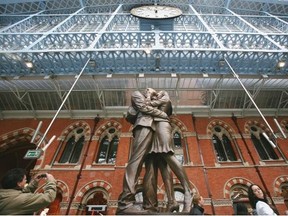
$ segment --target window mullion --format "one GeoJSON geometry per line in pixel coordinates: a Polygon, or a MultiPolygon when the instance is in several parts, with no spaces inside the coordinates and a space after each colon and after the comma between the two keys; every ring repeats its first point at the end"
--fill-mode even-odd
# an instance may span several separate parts
{"type": "Polygon", "coordinates": [[[75,150],[76,142],[74,139],[73,143],[70,144],[73,146],[73,147],[70,152],[70,154],[68,158],[68,161],[66,161],[70,163],[74,152],[75,150]]]}
{"type": "Polygon", "coordinates": [[[230,161],[226,150],[225,146],[223,142],[223,135],[221,139],[219,139],[221,143],[222,147],[224,151],[224,153],[226,157],[226,161],[230,161]]]}
{"type": "Polygon", "coordinates": [[[105,161],[108,165],[109,162],[109,157],[111,149],[111,142],[113,142],[113,138],[109,143],[108,147],[106,152],[105,161]]]}

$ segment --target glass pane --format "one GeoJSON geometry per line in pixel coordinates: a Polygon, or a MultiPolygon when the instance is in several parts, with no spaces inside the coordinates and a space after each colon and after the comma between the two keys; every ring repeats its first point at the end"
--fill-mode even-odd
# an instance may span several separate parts
{"type": "Polygon", "coordinates": [[[217,156],[218,161],[227,161],[227,157],[226,157],[224,149],[220,140],[216,135],[213,135],[212,139],[213,141],[214,146],[217,156]]]}
{"type": "Polygon", "coordinates": [[[259,155],[262,160],[268,160],[269,158],[262,145],[260,141],[261,140],[258,140],[254,134],[251,134],[251,138],[254,145],[259,155]]]}
{"type": "Polygon", "coordinates": [[[179,133],[177,132],[175,132],[174,135],[173,139],[174,141],[174,145],[176,149],[178,148],[182,148],[181,137],[179,133]]]}
{"type": "Polygon", "coordinates": [[[64,163],[68,162],[70,156],[73,149],[73,145],[75,142],[75,138],[73,135],[67,142],[65,148],[61,157],[59,161],[59,163],[64,163]]]}
{"type": "Polygon", "coordinates": [[[77,163],[79,160],[82,150],[85,138],[84,137],[83,135],[75,144],[72,156],[70,160],[70,163],[77,163]]]}
{"type": "Polygon", "coordinates": [[[114,137],[111,143],[111,147],[109,156],[108,161],[108,163],[110,163],[114,164],[116,160],[117,151],[118,147],[118,143],[119,141],[118,137],[114,137]]]}
{"type": "Polygon", "coordinates": [[[222,140],[224,147],[226,151],[227,156],[230,161],[236,161],[237,159],[234,151],[232,147],[230,139],[224,134],[222,138],[222,140]]]}
{"type": "Polygon", "coordinates": [[[96,162],[99,163],[106,163],[106,156],[108,152],[108,148],[110,143],[109,142],[107,136],[103,138],[100,145],[98,157],[96,162]]]}
{"type": "Polygon", "coordinates": [[[278,157],[273,148],[271,145],[262,134],[260,134],[260,138],[263,145],[269,155],[271,159],[278,159],[278,157]]]}

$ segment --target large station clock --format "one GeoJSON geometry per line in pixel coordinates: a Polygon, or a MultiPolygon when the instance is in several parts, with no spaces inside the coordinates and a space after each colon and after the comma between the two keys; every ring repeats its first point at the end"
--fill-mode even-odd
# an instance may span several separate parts
{"type": "Polygon", "coordinates": [[[182,11],[179,8],[175,7],[168,6],[152,5],[145,5],[147,6],[142,6],[134,8],[130,11],[132,15],[133,15],[140,18],[151,19],[169,19],[177,17],[181,15],[182,15],[182,11]]]}

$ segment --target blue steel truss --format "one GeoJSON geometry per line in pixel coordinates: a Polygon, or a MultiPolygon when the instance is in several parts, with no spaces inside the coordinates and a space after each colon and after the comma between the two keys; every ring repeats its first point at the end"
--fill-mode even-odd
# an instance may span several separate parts
{"type": "MultiPolygon", "coordinates": [[[[65,86],[66,76],[70,77],[69,81],[82,70],[84,64],[89,58],[91,62],[84,70],[85,81],[75,87],[77,91],[71,94],[70,109],[103,109],[112,106],[128,106],[126,96],[134,89],[150,87],[167,89],[171,95],[174,103],[182,107],[198,105],[207,106],[211,109],[223,108],[236,109],[248,109],[252,106],[239,87],[232,92],[235,83],[231,86],[232,81],[230,68],[222,62],[226,59],[240,76],[254,78],[245,82],[252,92],[255,87],[263,91],[254,95],[257,102],[262,108],[282,110],[288,108],[287,78],[282,80],[288,73],[288,63],[280,69],[277,65],[280,60],[288,61],[288,1],[264,0],[162,0],[138,1],[130,0],[0,0],[0,69],[1,85],[0,92],[12,91],[19,103],[8,101],[11,96],[9,92],[3,96],[7,102],[20,109],[36,110],[41,109],[53,110],[57,105],[49,101],[61,102],[61,98],[56,100],[57,95],[64,95],[67,90],[65,86]],[[160,30],[159,25],[151,20],[151,30],[140,31],[141,19],[131,15],[130,10],[137,6],[154,3],[178,7],[183,11],[183,15],[173,20],[173,30],[160,30]],[[25,77],[26,83],[32,89],[40,86],[39,95],[25,87],[22,83],[14,77],[25,77]],[[115,79],[98,81],[95,76],[105,76],[111,73],[115,79]],[[42,97],[51,98],[44,104],[38,102],[42,97]],[[257,81],[265,79],[265,83],[257,87],[257,81]],[[33,63],[33,69],[26,66],[26,61],[33,63]],[[94,103],[84,102],[96,97],[94,103]],[[145,74],[145,78],[139,78],[138,74],[145,74]],[[84,98],[82,103],[77,104],[80,98],[84,98]],[[55,77],[65,77],[57,81],[55,77]],[[209,79],[203,78],[204,73],[209,79]],[[266,76],[271,77],[266,82],[266,76]],[[267,95],[270,99],[264,100],[267,95]],[[169,77],[173,73],[173,78],[169,77]]],[[[7,109],[0,104],[0,110],[7,109]]]]}

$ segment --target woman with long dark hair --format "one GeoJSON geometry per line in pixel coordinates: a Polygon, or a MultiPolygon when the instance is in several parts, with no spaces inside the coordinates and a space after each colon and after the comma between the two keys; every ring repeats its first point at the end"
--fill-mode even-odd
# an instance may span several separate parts
{"type": "Polygon", "coordinates": [[[259,215],[277,215],[268,203],[268,201],[266,195],[263,191],[258,185],[254,184],[253,184],[249,187],[248,191],[248,195],[250,204],[252,208],[256,210],[258,216],[259,215]]]}

